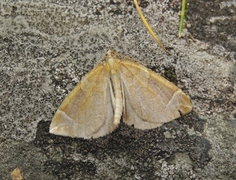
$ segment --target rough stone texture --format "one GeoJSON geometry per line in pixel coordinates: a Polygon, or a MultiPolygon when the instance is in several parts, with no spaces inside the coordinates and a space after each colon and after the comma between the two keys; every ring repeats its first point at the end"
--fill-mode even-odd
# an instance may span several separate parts
{"type": "Polygon", "coordinates": [[[140,5],[148,21],[172,55],[165,54],[152,39],[140,21],[131,1],[118,0],[76,1],[50,0],[18,1],[2,0],[0,4],[0,133],[0,180],[10,179],[10,172],[17,167],[22,170],[24,178],[37,180],[46,179],[183,179],[236,179],[236,84],[236,57],[235,28],[236,8],[235,1],[205,1],[188,0],[188,7],[186,25],[188,29],[184,29],[184,38],[177,38],[179,5],[179,0],[141,1],[140,5]],[[141,131],[122,124],[112,133],[102,138],[91,140],[75,139],[51,135],[47,132],[54,113],[68,92],[74,87],[84,74],[90,70],[98,62],[109,48],[131,57],[139,60],[153,70],[160,73],[174,82],[190,96],[194,107],[193,112],[182,118],[171,122],[152,130],[141,131]],[[196,39],[192,40],[191,35],[196,39]]]}

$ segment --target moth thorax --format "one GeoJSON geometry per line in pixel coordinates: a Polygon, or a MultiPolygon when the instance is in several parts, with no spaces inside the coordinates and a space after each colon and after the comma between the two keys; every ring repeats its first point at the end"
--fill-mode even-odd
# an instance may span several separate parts
{"type": "Polygon", "coordinates": [[[119,61],[116,59],[112,57],[109,57],[106,62],[106,68],[108,72],[110,72],[111,75],[116,74],[119,69],[119,61]]]}

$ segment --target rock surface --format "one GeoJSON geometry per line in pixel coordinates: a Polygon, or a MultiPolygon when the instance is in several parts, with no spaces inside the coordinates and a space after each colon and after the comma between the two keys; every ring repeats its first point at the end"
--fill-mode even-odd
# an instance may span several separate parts
{"type": "Polygon", "coordinates": [[[164,53],[152,39],[142,24],[136,11],[131,1],[117,0],[77,1],[50,0],[20,1],[2,0],[0,4],[0,127],[0,180],[10,179],[10,172],[17,167],[21,170],[24,178],[38,180],[45,179],[49,180],[62,179],[169,179],[236,179],[236,69],[235,31],[229,29],[235,29],[236,4],[230,1],[214,1],[220,5],[206,3],[199,1],[189,0],[186,23],[186,27],[183,38],[177,38],[180,5],[178,0],[150,1],[152,0],[141,1],[140,5],[145,16],[151,26],[165,46],[170,51],[171,55],[164,53]],[[91,140],[75,139],[51,135],[48,131],[49,125],[54,113],[66,95],[77,83],[102,57],[109,48],[140,61],[148,67],[162,75],[176,84],[187,94],[191,97],[193,105],[193,112],[179,119],[152,130],[141,131],[122,124],[112,133],[102,138],[91,140]]]}

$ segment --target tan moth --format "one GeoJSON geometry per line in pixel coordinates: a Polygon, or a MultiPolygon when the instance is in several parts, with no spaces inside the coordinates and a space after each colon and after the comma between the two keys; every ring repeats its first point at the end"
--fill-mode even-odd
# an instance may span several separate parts
{"type": "Polygon", "coordinates": [[[122,117],[124,123],[131,125],[139,129],[149,129],[158,127],[165,123],[175,119],[191,111],[192,107],[190,100],[179,88],[164,78],[145,67],[129,59],[110,50],[106,54],[105,63],[96,65],[78,84],[69,94],[62,103],[56,112],[52,120],[50,127],[50,133],[64,136],[79,137],[87,139],[92,138],[97,138],[105,135],[114,130],[119,124],[122,117]]]}

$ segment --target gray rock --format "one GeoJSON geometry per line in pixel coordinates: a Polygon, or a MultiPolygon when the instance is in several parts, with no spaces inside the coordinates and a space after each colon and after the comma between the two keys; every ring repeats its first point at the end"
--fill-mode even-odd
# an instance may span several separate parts
{"type": "Polygon", "coordinates": [[[161,50],[143,26],[131,1],[116,0],[78,1],[38,1],[18,1],[2,0],[0,4],[0,127],[0,180],[10,179],[10,174],[16,167],[20,168],[24,178],[37,180],[46,179],[181,179],[236,179],[236,111],[235,107],[236,101],[235,31],[226,31],[235,27],[235,4],[224,1],[219,1],[219,6],[212,6],[208,3],[189,1],[189,7],[187,14],[186,27],[183,38],[177,38],[177,34],[179,19],[179,1],[142,1],[140,5],[145,16],[163,44],[172,54],[167,54],[161,50]],[[135,59],[174,82],[187,94],[191,97],[193,105],[193,112],[179,119],[166,124],[156,129],[141,131],[128,126],[122,123],[114,132],[102,138],[91,140],[76,139],[51,135],[48,131],[49,125],[54,113],[66,95],[89,70],[100,60],[109,48],[135,59]],[[230,23],[226,23],[224,17],[231,19],[230,23]],[[198,38],[193,40],[190,35],[198,38]],[[217,15],[219,9],[221,13],[217,15]]]}

